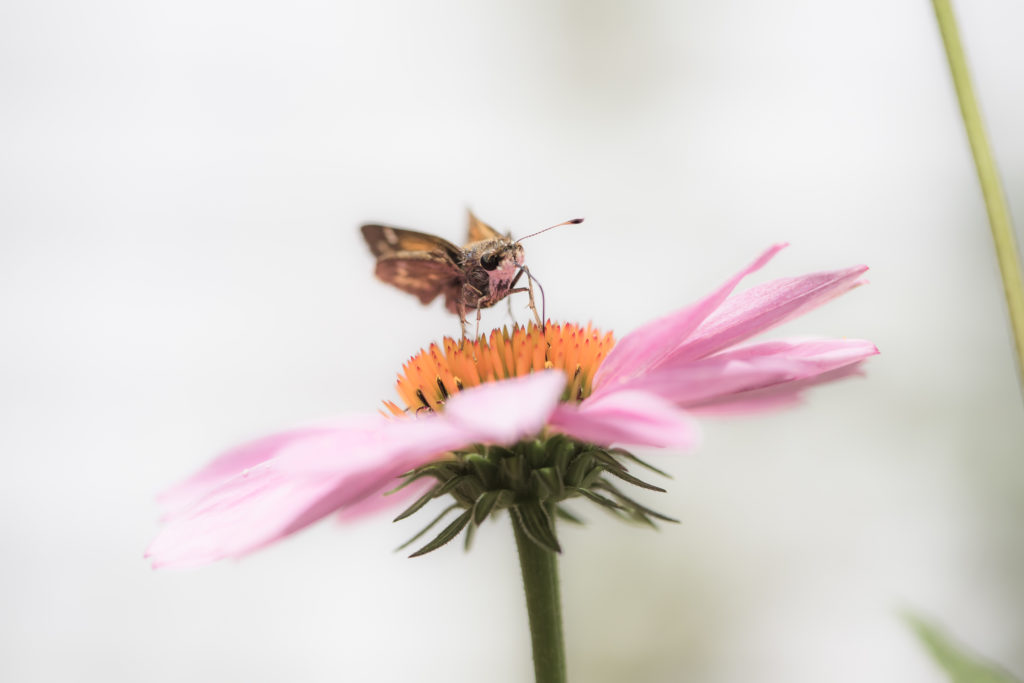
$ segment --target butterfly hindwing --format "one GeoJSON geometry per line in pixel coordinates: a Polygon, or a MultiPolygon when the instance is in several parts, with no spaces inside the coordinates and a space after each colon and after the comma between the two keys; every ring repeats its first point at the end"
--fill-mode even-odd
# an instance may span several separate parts
{"type": "Polygon", "coordinates": [[[386,256],[378,259],[375,272],[378,278],[402,290],[418,297],[422,304],[427,304],[441,294],[459,286],[459,272],[449,261],[435,258],[425,254],[406,253],[393,256],[386,256]]]}

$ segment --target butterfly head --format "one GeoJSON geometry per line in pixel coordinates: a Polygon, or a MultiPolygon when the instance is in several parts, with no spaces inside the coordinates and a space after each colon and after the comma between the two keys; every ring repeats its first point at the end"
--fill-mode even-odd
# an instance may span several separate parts
{"type": "Polygon", "coordinates": [[[516,242],[503,241],[484,251],[480,259],[481,266],[487,271],[491,272],[508,270],[517,268],[524,264],[524,248],[516,242]]]}
{"type": "Polygon", "coordinates": [[[486,248],[480,256],[480,267],[487,272],[491,292],[495,293],[507,289],[525,260],[523,247],[519,243],[504,240],[486,248]]]}

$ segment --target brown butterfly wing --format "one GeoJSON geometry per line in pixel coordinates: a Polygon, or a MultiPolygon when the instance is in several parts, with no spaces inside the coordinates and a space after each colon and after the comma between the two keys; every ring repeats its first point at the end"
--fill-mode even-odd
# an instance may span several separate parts
{"type": "Polygon", "coordinates": [[[373,255],[379,258],[406,252],[422,252],[437,253],[454,263],[458,262],[461,250],[453,244],[442,238],[431,234],[381,225],[370,224],[361,226],[361,231],[373,255]]]}
{"type": "Polygon", "coordinates": [[[468,237],[467,244],[487,240],[502,238],[503,236],[493,228],[479,219],[470,210],[468,213],[468,237]]]}
{"type": "Polygon", "coordinates": [[[459,290],[461,273],[457,265],[461,250],[444,239],[430,234],[386,226],[370,224],[362,226],[361,231],[371,251],[378,258],[375,273],[379,279],[418,297],[422,304],[428,304],[440,294],[459,290]]]}
{"type": "Polygon", "coordinates": [[[439,295],[458,288],[460,273],[448,260],[436,258],[430,254],[409,252],[401,255],[383,257],[378,260],[375,272],[379,279],[418,297],[421,303],[428,304],[439,295]]]}

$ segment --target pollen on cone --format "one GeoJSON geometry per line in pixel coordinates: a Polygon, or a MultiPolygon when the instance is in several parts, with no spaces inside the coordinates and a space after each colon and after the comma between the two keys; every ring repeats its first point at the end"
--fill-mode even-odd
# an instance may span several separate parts
{"type": "MultiPolygon", "coordinates": [[[[561,369],[569,379],[565,400],[578,401],[589,395],[593,378],[601,362],[615,344],[613,335],[596,329],[589,324],[584,328],[572,323],[559,324],[548,322],[543,330],[532,323],[526,327],[500,328],[473,340],[458,341],[447,337],[439,344],[433,344],[404,363],[396,384],[396,391],[408,411],[439,410],[448,397],[462,389],[550,368],[561,369]]],[[[393,403],[385,402],[385,407],[393,414],[397,408],[393,403]]]]}

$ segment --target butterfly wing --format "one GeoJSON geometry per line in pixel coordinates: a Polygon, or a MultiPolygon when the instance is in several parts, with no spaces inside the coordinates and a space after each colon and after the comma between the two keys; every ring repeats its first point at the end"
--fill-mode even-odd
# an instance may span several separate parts
{"type": "Polygon", "coordinates": [[[503,237],[500,233],[490,226],[479,219],[470,210],[468,213],[468,237],[467,244],[473,243],[486,240],[499,239],[503,237]]]}
{"type": "Polygon", "coordinates": [[[449,264],[424,256],[411,255],[406,257],[400,256],[382,258],[378,260],[375,272],[378,278],[402,290],[418,297],[421,303],[428,304],[439,295],[457,287],[459,271],[449,264]]]}
{"type": "Polygon", "coordinates": [[[461,250],[453,244],[442,238],[431,234],[381,225],[370,224],[361,226],[361,231],[373,255],[379,258],[410,252],[425,252],[436,253],[454,263],[458,262],[461,250]]]}
{"type": "Polygon", "coordinates": [[[425,233],[378,225],[363,225],[361,231],[372,253],[377,257],[376,274],[379,279],[418,297],[422,304],[428,304],[440,294],[448,292],[459,287],[460,271],[457,265],[461,250],[442,238],[425,233]]]}

